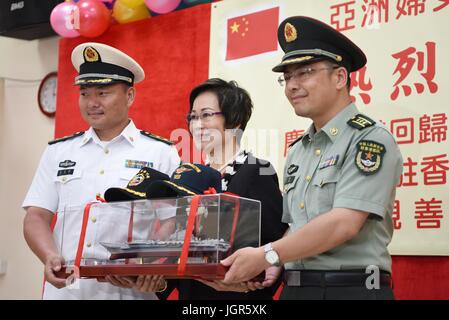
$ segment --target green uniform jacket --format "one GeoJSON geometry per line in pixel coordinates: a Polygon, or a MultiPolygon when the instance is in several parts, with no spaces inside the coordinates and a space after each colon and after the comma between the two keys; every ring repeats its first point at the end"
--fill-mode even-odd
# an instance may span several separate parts
{"type": "Polygon", "coordinates": [[[355,105],[350,104],[326,124],[319,132],[315,132],[313,124],[299,141],[294,142],[288,153],[284,174],[283,222],[290,223],[290,232],[294,232],[319,215],[329,212],[333,208],[346,208],[368,212],[369,216],[361,230],[354,238],[335,248],[321,254],[286,264],[286,269],[312,270],[335,270],[364,269],[370,266],[377,266],[380,270],[391,271],[391,258],[387,249],[393,235],[392,212],[395,196],[395,188],[401,176],[403,164],[401,153],[391,133],[381,124],[359,113],[355,105]]]}

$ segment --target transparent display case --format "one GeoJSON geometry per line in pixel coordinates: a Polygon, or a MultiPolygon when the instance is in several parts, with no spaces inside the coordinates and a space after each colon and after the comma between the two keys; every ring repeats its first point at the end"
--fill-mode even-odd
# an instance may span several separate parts
{"type": "Polygon", "coordinates": [[[226,270],[219,262],[240,247],[260,246],[260,202],[227,194],[214,194],[175,198],[105,203],[97,202],[78,207],[69,207],[58,213],[57,240],[61,254],[67,263],[58,275],[68,277],[73,273],[82,278],[96,278],[100,280],[107,275],[135,276],[144,274],[163,275],[167,278],[222,279],[226,270]]]}

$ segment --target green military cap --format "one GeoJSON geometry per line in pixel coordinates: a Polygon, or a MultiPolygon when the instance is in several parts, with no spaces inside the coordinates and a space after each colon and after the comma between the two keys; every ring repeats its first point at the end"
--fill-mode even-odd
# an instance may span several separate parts
{"type": "Polygon", "coordinates": [[[285,67],[292,64],[307,64],[327,59],[345,67],[350,73],[363,67],[366,63],[366,57],[361,49],[345,36],[328,25],[318,20],[304,16],[294,16],[286,19],[281,23],[278,29],[278,40],[281,47],[285,53],[281,62],[272,69],[275,72],[284,72],[285,67]]]}

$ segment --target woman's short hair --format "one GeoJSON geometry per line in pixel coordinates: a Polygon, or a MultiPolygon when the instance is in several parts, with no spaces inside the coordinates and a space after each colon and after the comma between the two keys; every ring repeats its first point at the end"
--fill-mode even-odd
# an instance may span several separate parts
{"type": "Polygon", "coordinates": [[[253,104],[249,94],[246,90],[238,86],[235,81],[230,81],[228,82],[219,78],[211,78],[200,84],[193,89],[190,94],[190,107],[189,112],[192,111],[194,100],[201,94],[205,92],[213,92],[217,97],[220,110],[222,112],[225,119],[225,129],[233,129],[240,125],[240,129],[244,131],[252,113],[253,104]]]}

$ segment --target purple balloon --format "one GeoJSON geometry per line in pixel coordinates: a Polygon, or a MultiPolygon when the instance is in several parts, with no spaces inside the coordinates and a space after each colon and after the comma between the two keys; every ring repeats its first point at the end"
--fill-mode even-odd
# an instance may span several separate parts
{"type": "Polygon", "coordinates": [[[109,10],[112,10],[114,4],[116,0],[101,0],[104,4],[109,10]]]}
{"type": "Polygon", "coordinates": [[[159,14],[164,14],[175,10],[179,5],[181,1],[182,0],[145,0],[145,2],[148,8],[152,11],[159,14]]]}
{"type": "Polygon", "coordinates": [[[63,37],[68,38],[72,38],[77,37],[81,34],[75,28],[74,22],[75,16],[74,12],[78,9],[75,3],[69,2],[63,2],[54,7],[51,13],[50,18],[50,22],[53,29],[56,33],[63,37]]]}

